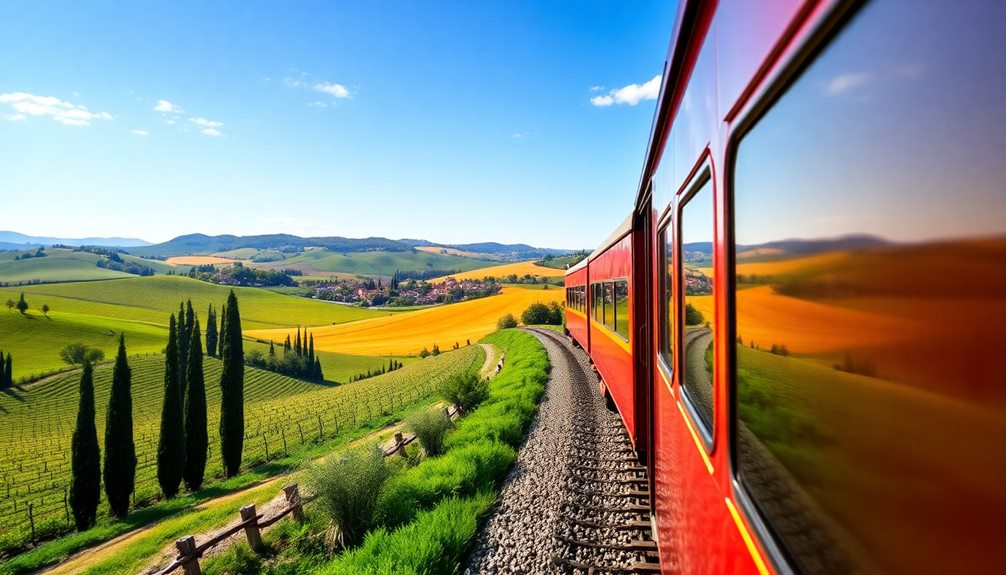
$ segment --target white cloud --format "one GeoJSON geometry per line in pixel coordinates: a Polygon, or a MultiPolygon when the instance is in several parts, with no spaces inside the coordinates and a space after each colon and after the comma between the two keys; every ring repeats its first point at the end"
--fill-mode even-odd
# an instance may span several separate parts
{"type": "Polygon", "coordinates": [[[308,104],[308,105],[312,107],[319,108],[327,108],[328,106],[329,105],[324,102],[320,101],[314,101],[308,104]]]}
{"type": "Polygon", "coordinates": [[[604,86],[593,86],[589,88],[590,93],[591,92],[600,92],[604,90],[604,86]]]}
{"type": "Polygon", "coordinates": [[[163,113],[173,113],[180,114],[184,111],[177,105],[170,102],[166,100],[158,100],[157,103],[153,109],[155,111],[163,113]]]}
{"type": "Polygon", "coordinates": [[[170,120],[166,120],[164,123],[168,125],[176,125],[177,123],[177,121],[173,119],[168,119],[170,120]]]}
{"type": "Polygon", "coordinates": [[[219,137],[223,135],[220,131],[215,128],[205,128],[199,131],[203,134],[214,137],[219,137]]]}
{"type": "MultiPolygon", "coordinates": [[[[608,94],[592,97],[590,100],[593,105],[599,107],[607,107],[616,104],[626,104],[633,106],[644,100],[654,100],[658,97],[661,83],[661,75],[657,75],[648,81],[640,85],[635,83],[619,88],[610,90],[608,94]]],[[[591,88],[591,91],[600,91],[594,88],[601,88],[596,86],[591,88]]]]}
{"type": "Polygon", "coordinates": [[[839,75],[835,77],[829,82],[825,88],[825,92],[829,95],[839,95],[847,92],[855,88],[865,84],[870,80],[870,75],[861,73],[849,73],[839,75]]]}
{"type": "Polygon", "coordinates": [[[306,86],[305,82],[294,78],[288,77],[283,77],[283,84],[289,88],[297,89],[306,86]]]}
{"type": "Polygon", "coordinates": [[[135,135],[142,136],[149,136],[150,134],[148,131],[140,129],[135,129],[137,130],[131,130],[131,133],[135,135]]]}
{"type": "Polygon", "coordinates": [[[106,112],[91,112],[84,106],[70,103],[51,96],[39,96],[23,92],[0,94],[0,104],[8,104],[16,113],[12,115],[4,115],[3,118],[10,121],[24,121],[29,116],[47,116],[64,125],[73,126],[89,126],[92,120],[112,120],[112,115],[106,112]]]}
{"type": "Polygon", "coordinates": [[[324,82],[314,84],[313,89],[318,92],[326,93],[336,98],[343,99],[352,97],[347,88],[343,84],[324,82]]]}
{"type": "Polygon", "coordinates": [[[197,118],[193,118],[188,121],[200,127],[207,128],[218,128],[223,126],[223,122],[208,120],[204,118],[199,117],[197,118]]]}

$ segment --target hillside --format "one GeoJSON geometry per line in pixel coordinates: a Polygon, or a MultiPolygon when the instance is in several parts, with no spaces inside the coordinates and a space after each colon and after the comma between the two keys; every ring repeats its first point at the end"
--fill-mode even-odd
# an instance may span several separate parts
{"type": "MultiPolygon", "coordinates": [[[[14,258],[34,254],[35,250],[25,250],[0,252],[0,285],[86,281],[119,278],[134,277],[136,275],[98,266],[99,261],[108,259],[93,253],[60,248],[48,248],[44,250],[45,257],[32,257],[18,260],[14,258]]],[[[132,263],[151,268],[156,273],[165,273],[173,268],[165,263],[138,258],[124,253],[117,256],[125,263],[132,263]]],[[[188,271],[186,266],[176,271],[188,271]]]]}
{"type": "Polygon", "coordinates": [[[189,234],[158,244],[135,248],[129,251],[135,255],[160,257],[194,255],[207,255],[245,248],[254,248],[260,250],[290,248],[295,250],[311,247],[323,247],[334,251],[351,252],[361,252],[378,250],[387,251],[411,251],[410,246],[384,238],[364,238],[360,239],[337,237],[319,237],[307,238],[286,234],[277,234],[249,236],[189,234]]]}
{"type": "MultiPolygon", "coordinates": [[[[435,307],[342,325],[313,328],[316,350],[322,350],[364,355],[395,354],[416,354],[423,348],[431,349],[435,343],[443,350],[449,350],[456,343],[464,346],[467,340],[475,341],[483,336],[496,330],[496,323],[499,317],[511,312],[517,318],[533,302],[563,302],[564,290],[556,288],[545,290],[529,290],[506,286],[501,294],[476,300],[435,307]]],[[[281,341],[291,331],[284,329],[268,330],[246,330],[245,335],[260,339],[281,341]]]]}
{"type": "Polygon", "coordinates": [[[149,242],[136,238],[108,237],[66,238],[32,236],[10,231],[0,231],[0,245],[12,245],[17,247],[1,249],[24,249],[28,246],[32,247],[47,246],[58,244],[72,246],[87,246],[120,247],[143,246],[150,245],[149,242]]]}
{"type": "Polygon", "coordinates": [[[519,278],[528,275],[536,277],[557,278],[565,275],[565,270],[549,267],[541,266],[532,261],[520,262],[486,267],[482,267],[461,273],[436,278],[430,281],[436,282],[442,281],[448,277],[453,277],[458,280],[473,279],[482,279],[486,277],[492,277],[500,279],[510,275],[515,275],[519,278]]]}
{"type": "Polygon", "coordinates": [[[311,249],[298,254],[288,254],[280,260],[253,264],[257,268],[278,270],[287,269],[297,269],[307,276],[327,278],[331,273],[361,274],[368,275],[391,276],[397,271],[458,270],[465,271],[479,268],[494,264],[485,261],[462,256],[418,251],[390,252],[376,251],[352,253],[336,253],[326,249],[311,249]]]}

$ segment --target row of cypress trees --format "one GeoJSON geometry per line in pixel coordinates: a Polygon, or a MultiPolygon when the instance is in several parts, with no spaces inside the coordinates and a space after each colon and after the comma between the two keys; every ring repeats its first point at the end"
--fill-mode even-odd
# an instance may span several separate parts
{"type": "MultiPolygon", "coordinates": [[[[204,478],[208,447],[207,412],[201,336],[198,320],[189,302],[180,308],[179,317],[170,316],[168,345],[166,349],[164,391],[157,456],[157,476],[162,491],[168,499],[176,495],[183,480],[189,490],[199,489],[204,478]]],[[[131,387],[131,370],[127,361],[124,337],[120,335],[120,344],[115,364],[105,432],[104,486],[112,513],[121,518],[128,513],[130,496],[134,490],[136,461],[133,433],[131,387]]],[[[85,362],[80,384],[80,397],[76,424],[72,439],[70,503],[78,531],[94,525],[101,489],[100,451],[95,424],[95,406],[92,364],[85,362]]],[[[221,352],[223,367],[220,383],[222,395],[220,427],[221,451],[227,477],[235,475],[240,467],[244,431],[243,400],[244,361],[239,310],[236,295],[230,291],[221,324],[221,352]]],[[[210,321],[215,335],[215,313],[210,321]]]]}
{"type": "Polygon", "coordinates": [[[8,352],[4,361],[4,354],[0,350],[0,389],[7,389],[13,387],[12,366],[12,355],[8,352]]]}
{"type": "MultiPolygon", "coordinates": [[[[104,487],[112,514],[123,518],[128,512],[130,497],[134,489],[136,460],[133,436],[131,388],[131,369],[128,364],[124,336],[120,334],[119,347],[113,371],[111,394],[107,410],[105,434],[104,487]]],[[[101,481],[100,451],[95,423],[95,407],[93,377],[93,368],[89,360],[85,360],[80,383],[80,394],[77,418],[71,445],[71,464],[72,478],[69,493],[69,501],[78,531],[86,529],[95,523],[97,507],[100,499],[101,481]]]]}

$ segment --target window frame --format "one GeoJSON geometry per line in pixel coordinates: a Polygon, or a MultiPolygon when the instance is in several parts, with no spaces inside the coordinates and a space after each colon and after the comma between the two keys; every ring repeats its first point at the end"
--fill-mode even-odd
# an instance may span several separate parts
{"type": "MultiPolygon", "coordinates": [[[[674,209],[674,223],[675,229],[674,260],[675,284],[679,296],[675,302],[676,320],[675,331],[676,342],[680,343],[684,341],[684,322],[687,299],[684,295],[685,289],[684,284],[683,239],[683,230],[682,225],[684,209],[691,200],[708,185],[713,202],[713,209],[709,216],[715,225],[716,209],[716,190],[707,150],[698,165],[698,169],[677,194],[674,209]]],[[[710,419],[707,425],[688,389],[683,379],[688,373],[682,356],[683,350],[678,349],[678,357],[681,362],[677,380],[677,385],[684,409],[702,442],[707,454],[711,455],[716,445],[716,436],[715,432],[718,410],[716,406],[716,379],[718,370],[714,364],[710,385],[712,397],[710,419]]],[[[713,233],[713,267],[716,263],[715,252],[715,226],[713,233]]],[[[712,332],[715,358],[715,344],[717,336],[715,328],[712,332]]],[[[710,323],[715,325],[716,318],[714,309],[714,316],[710,323]]],[[[713,298],[716,293],[714,276],[713,298]]]]}
{"type": "MultiPolygon", "coordinates": [[[[674,248],[677,244],[673,233],[674,227],[673,209],[669,211],[658,223],[656,236],[658,243],[658,271],[660,296],[656,307],[659,330],[657,337],[657,364],[667,382],[672,382],[675,371],[674,366],[674,360],[677,355],[674,348],[675,339],[673,331],[677,323],[677,315],[673,305],[676,301],[673,293],[674,277],[668,279],[668,270],[674,275],[674,248]],[[675,314],[674,321],[667,321],[671,313],[675,314]],[[667,247],[669,242],[671,246],[669,255],[667,247]],[[668,263],[668,255],[673,259],[668,263]],[[664,346],[666,342],[666,355],[664,346]]],[[[667,383],[668,390],[673,394],[673,385],[667,383]]]]}
{"type": "Polygon", "coordinates": [[[810,66],[840,37],[841,33],[867,3],[862,0],[841,0],[820,15],[810,18],[806,15],[800,17],[798,23],[804,25],[806,32],[799,36],[794,49],[782,57],[769,58],[770,71],[744,101],[736,106],[737,113],[725,144],[723,179],[725,203],[725,228],[722,234],[726,243],[724,262],[726,298],[724,341],[729,342],[725,355],[726,380],[728,399],[726,406],[728,455],[727,462],[732,495],[775,571],[782,573],[793,573],[793,566],[797,565],[785,544],[780,539],[743,479],[738,455],[737,356],[735,345],[737,334],[736,293],[736,254],[735,181],[737,153],[743,140],[772,109],[810,66]]]}
{"type": "Polygon", "coordinates": [[[624,335],[618,331],[619,316],[618,311],[618,284],[625,284],[625,289],[626,309],[628,314],[628,318],[631,318],[631,291],[628,277],[614,278],[612,282],[613,288],[613,327],[611,332],[626,342],[630,342],[631,326],[626,319],[626,327],[627,331],[624,335]]]}

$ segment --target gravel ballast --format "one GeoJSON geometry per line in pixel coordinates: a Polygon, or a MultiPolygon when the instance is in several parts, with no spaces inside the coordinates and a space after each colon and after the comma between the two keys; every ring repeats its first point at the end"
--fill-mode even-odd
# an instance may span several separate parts
{"type": "Polygon", "coordinates": [[[622,546],[649,536],[648,528],[629,526],[633,522],[646,524],[647,513],[629,509],[649,503],[645,497],[627,497],[630,492],[646,489],[645,478],[631,454],[631,446],[617,414],[607,409],[599,391],[598,380],[585,353],[573,346],[567,337],[552,331],[531,329],[547,351],[552,368],[545,396],[514,466],[504,484],[499,501],[481,529],[463,572],[467,574],[518,574],[585,573],[588,565],[597,573],[626,573],[632,563],[645,559],[643,553],[605,547],[622,546]]]}

